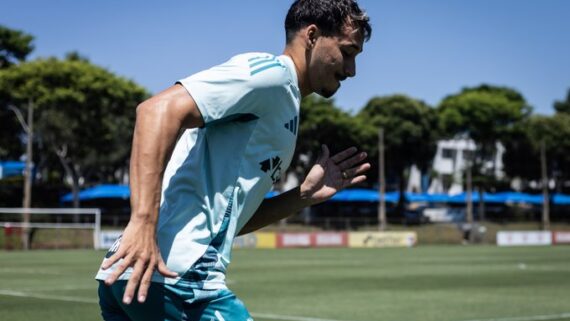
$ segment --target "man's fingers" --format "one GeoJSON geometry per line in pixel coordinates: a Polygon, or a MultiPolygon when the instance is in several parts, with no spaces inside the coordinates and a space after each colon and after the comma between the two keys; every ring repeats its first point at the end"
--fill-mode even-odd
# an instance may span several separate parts
{"type": "Polygon", "coordinates": [[[110,267],[124,256],[124,251],[120,248],[119,248],[116,253],[115,253],[111,256],[105,260],[101,266],[102,269],[105,270],[109,268],[110,267]]]}
{"type": "Polygon", "coordinates": [[[158,272],[164,276],[169,277],[178,277],[178,273],[170,270],[168,268],[162,259],[163,258],[160,258],[158,264],[158,272]]]}
{"type": "Polygon", "coordinates": [[[129,305],[132,301],[132,299],[136,290],[139,285],[139,282],[143,273],[143,270],[146,266],[148,262],[142,260],[138,260],[135,264],[133,271],[130,277],[124,292],[123,299],[123,303],[129,305]]]}
{"type": "Polygon", "coordinates": [[[150,287],[152,275],[154,271],[154,265],[148,265],[141,280],[138,291],[138,302],[140,303],[144,303],[147,297],[149,287],[150,287]]]}
{"type": "Polygon", "coordinates": [[[124,258],[122,262],[118,265],[117,264],[116,268],[110,276],[105,279],[105,283],[107,286],[112,285],[125,270],[131,266],[132,262],[132,256],[129,256],[124,258]]]}
{"type": "Polygon", "coordinates": [[[366,159],[367,155],[367,153],[363,152],[361,152],[337,164],[343,170],[351,168],[355,165],[366,159]]]}
{"type": "Polygon", "coordinates": [[[330,158],[335,164],[338,164],[343,161],[357,152],[357,148],[355,147],[351,147],[349,148],[336,154],[330,158]]]}
{"type": "Polygon", "coordinates": [[[348,177],[355,177],[368,171],[371,167],[370,163],[365,163],[355,167],[344,171],[347,173],[348,177]]]}
{"type": "Polygon", "coordinates": [[[330,152],[327,145],[323,144],[322,146],[321,144],[321,152],[316,162],[317,163],[323,165],[325,164],[330,155],[330,152]]]}
{"type": "Polygon", "coordinates": [[[348,187],[349,186],[361,183],[365,181],[366,180],[366,176],[365,175],[361,175],[353,178],[348,182],[346,186],[348,187]]]}

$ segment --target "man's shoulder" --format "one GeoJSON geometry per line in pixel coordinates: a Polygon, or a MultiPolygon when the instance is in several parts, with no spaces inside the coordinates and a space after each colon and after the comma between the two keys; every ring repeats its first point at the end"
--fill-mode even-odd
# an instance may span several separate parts
{"type": "Polygon", "coordinates": [[[289,85],[288,84],[292,81],[291,72],[288,65],[284,60],[283,56],[278,56],[270,53],[262,52],[249,52],[237,55],[231,58],[228,62],[229,64],[239,66],[239,68],[255,87],[268,87],[289,85]]]}

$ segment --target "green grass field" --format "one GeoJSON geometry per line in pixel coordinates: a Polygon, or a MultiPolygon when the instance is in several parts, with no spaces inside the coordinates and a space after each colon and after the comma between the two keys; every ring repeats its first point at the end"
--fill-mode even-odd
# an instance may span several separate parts
{"type": "MultiPolygon", "coordinates": [[[[308,249],[278,250],[235,250],[228,276],[229,286],[246,304],[256,321],[337,321],[396,320],[432,321],[503,321],[570,320],[570,247],[544,247],[500,248],[492,246],[421,246],[409,249],[308,249]]],[[[70,320],[100,320],[96,294],[96,283],[92,278],[104,252],[55,250],[24,252],[0,252],[0,320],[18,321],[23,320],[59,321],[70,320]]]]}

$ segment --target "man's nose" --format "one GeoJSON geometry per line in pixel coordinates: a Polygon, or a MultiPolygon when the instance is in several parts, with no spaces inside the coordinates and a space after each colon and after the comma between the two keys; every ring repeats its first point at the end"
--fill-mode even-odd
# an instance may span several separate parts
{"type": "Polygon", "coordinates": [[[346,77],[354,77],[356,74],[356,67],[354,59],[346,62],[345,67],[344,73],[346,77]]]}

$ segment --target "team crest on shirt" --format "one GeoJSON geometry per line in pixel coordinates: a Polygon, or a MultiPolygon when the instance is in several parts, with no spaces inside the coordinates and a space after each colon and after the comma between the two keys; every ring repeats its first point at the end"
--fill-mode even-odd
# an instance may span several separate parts
{"type": "Polygon", "coordinates": [[[261,170],[266,173],[270,173],[273,183],[276,183],[281,178],[282,168],[282,161],[279,156],[275,156],[267,159],[259,163],[261,167],[261,170]]]}

